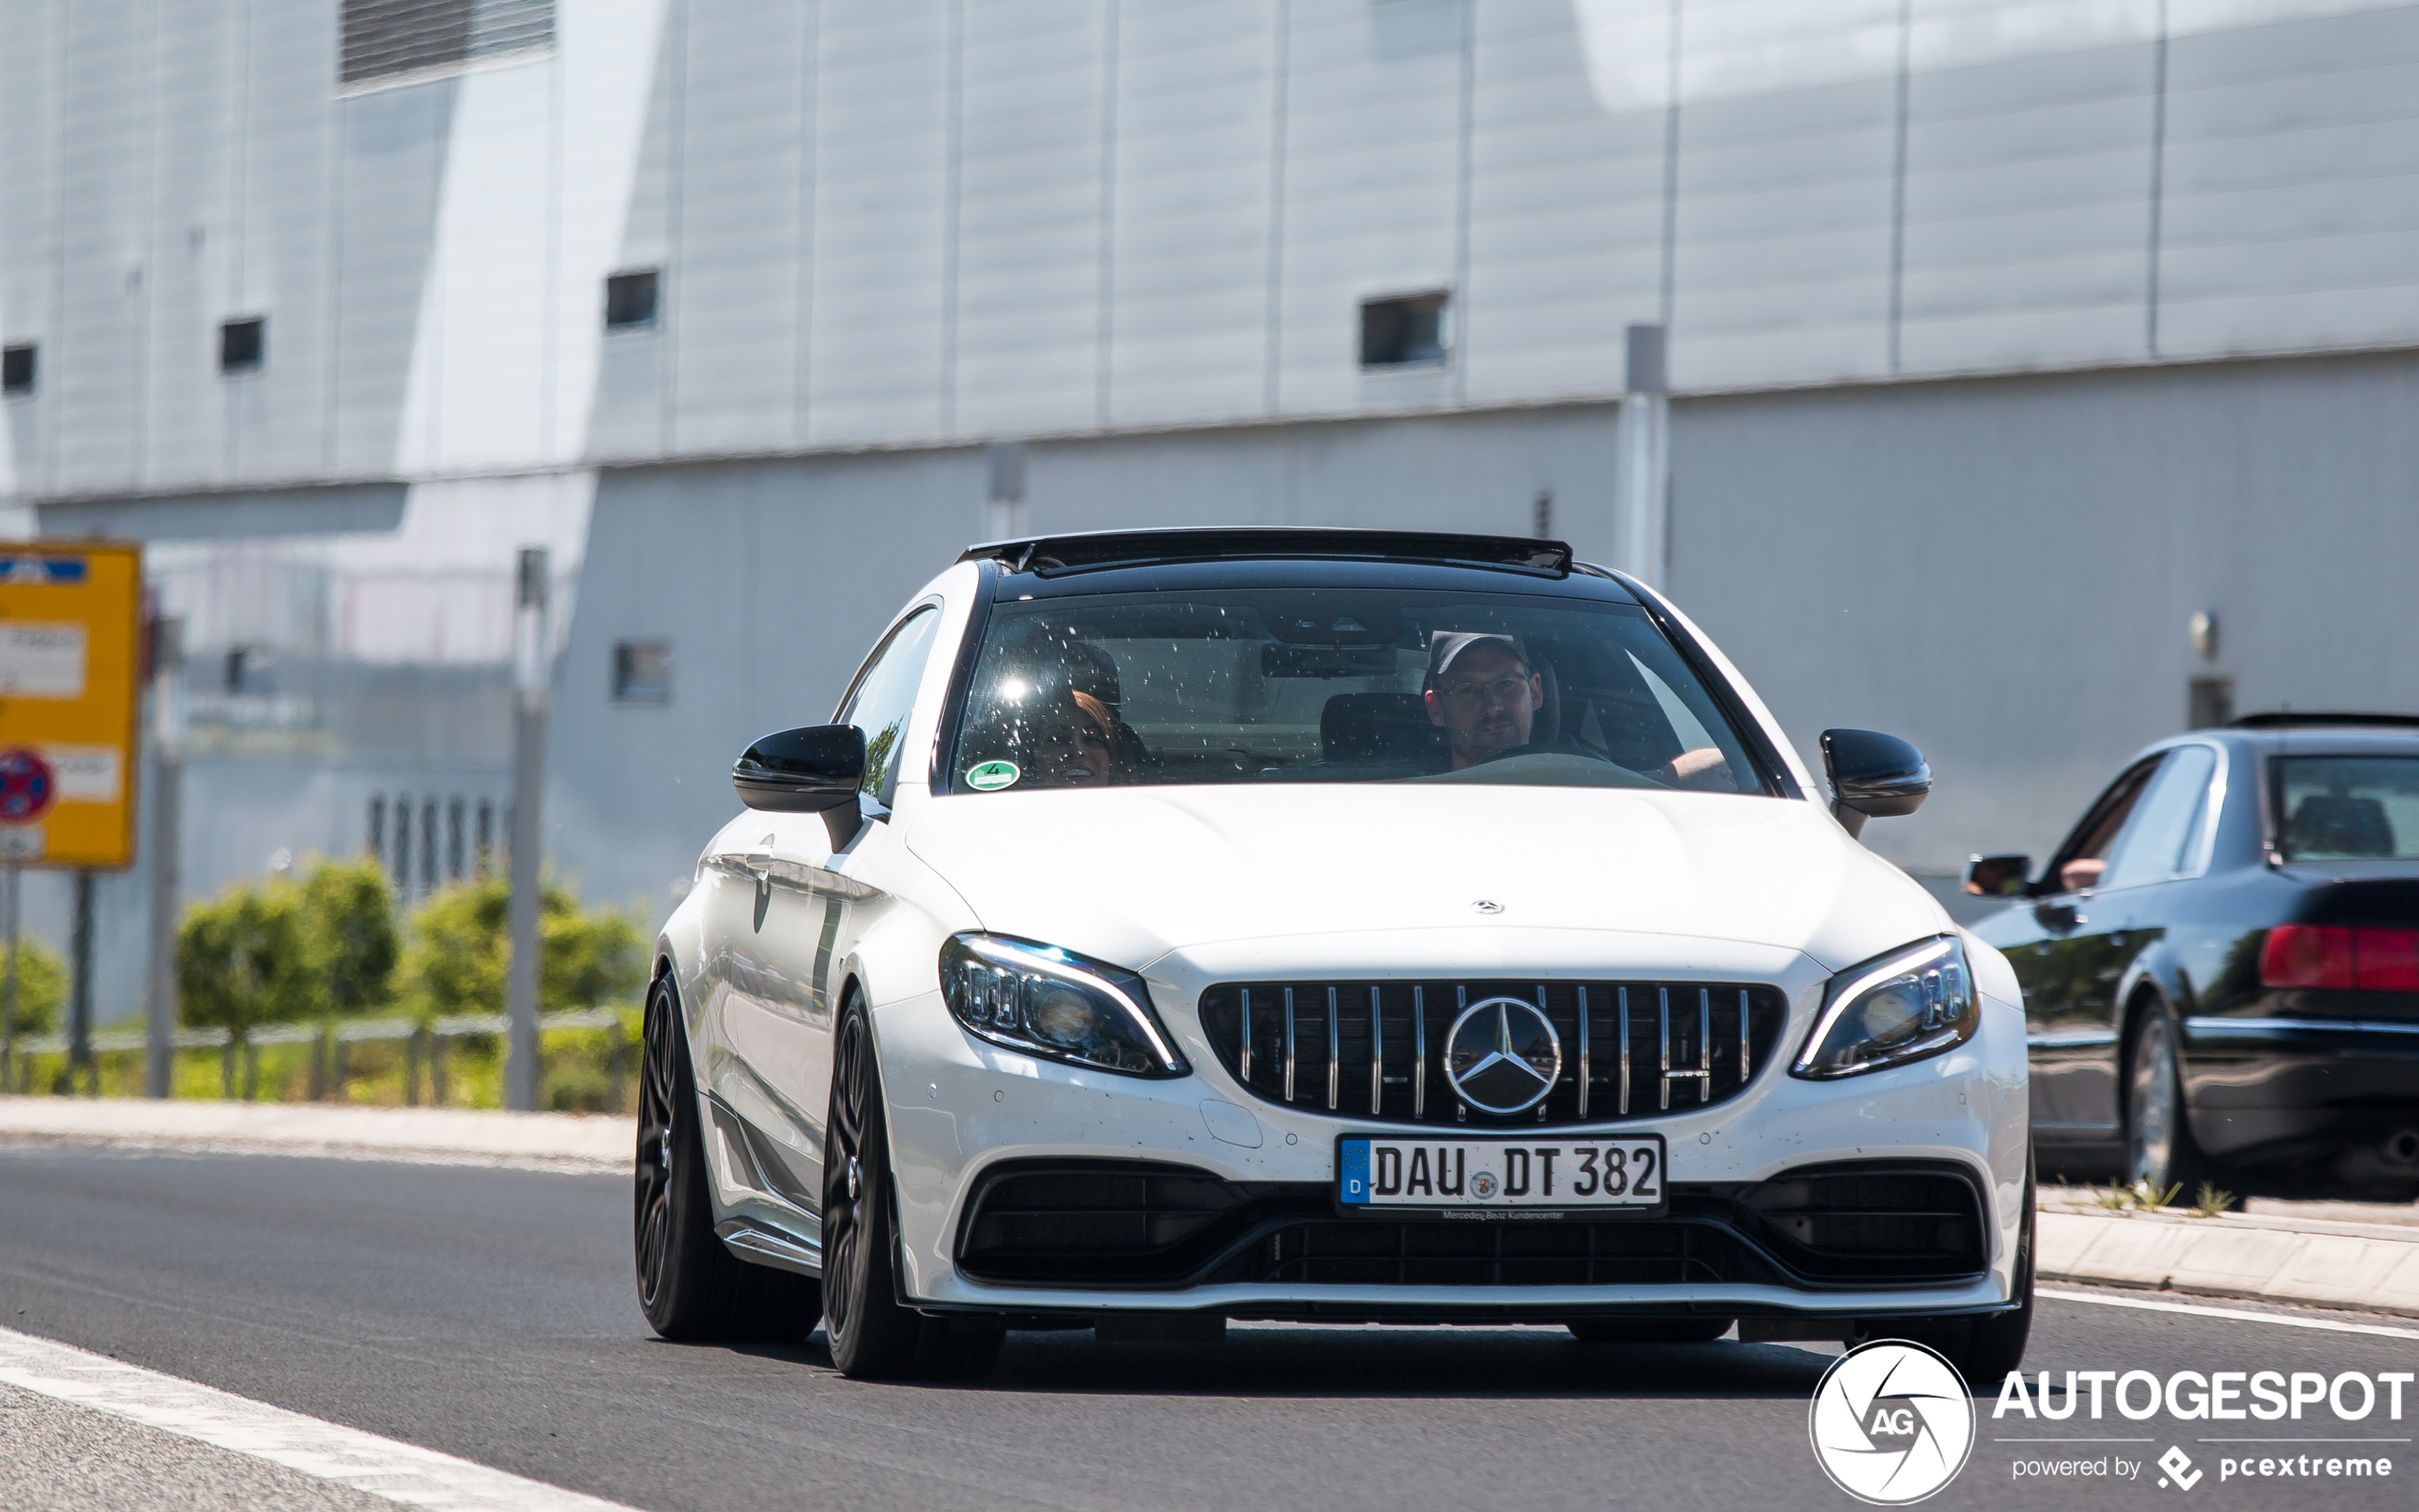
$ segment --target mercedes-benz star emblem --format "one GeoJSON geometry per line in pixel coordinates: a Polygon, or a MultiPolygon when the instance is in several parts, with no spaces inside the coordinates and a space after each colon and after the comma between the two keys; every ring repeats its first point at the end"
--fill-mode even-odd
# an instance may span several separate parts
{"type": "Polygon", "coordinates": [[[1561,1060],[1558,1035],[1544,1012],[1534,1005],[1518,998],[1498,995],[1470,1005],[1453,1022],[1446,1039],[1444,1067],[1448,1082],[1467,1105],[1487,1113],[1510,1116],[1534,1106],[1549,1093],[1559,1074],[1561,1060]]]}
{"type": "Polygon", "coordinates": [[[1481,899],[1473,902],[1471,907],[1477,912],[1484,915],[1497,915],[1504,912],[1504,905],[1494,900],[1481,899]]]}

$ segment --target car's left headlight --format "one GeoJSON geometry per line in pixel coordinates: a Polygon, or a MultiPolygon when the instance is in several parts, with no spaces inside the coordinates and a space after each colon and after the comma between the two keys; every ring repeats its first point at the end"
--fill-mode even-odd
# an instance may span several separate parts
{"type": "Polygon", "coordinates": [[[1132,972],[1090,960],[1053,946],[1009,937],[968,932],[952,936],[940,950],[940,979],[945,1002],[962,1025],[986,1040],[1029,1054],[1131,1075],[1161,1078],[1188,1075],[1190,1069],[1157,1020],[1144,983],[1132,972]]]}
{"type": "Polygon", "coordinates": [[[1942,936],[1888,954],[1833,977],[1822,1014],[1790,1072],[1794,1077],[1833,1080],[1882,1069],[1941,1053],[1969,1040],[1979,1025],[1979,1010],[1963,947],[1955,936],[1942,936]]]}

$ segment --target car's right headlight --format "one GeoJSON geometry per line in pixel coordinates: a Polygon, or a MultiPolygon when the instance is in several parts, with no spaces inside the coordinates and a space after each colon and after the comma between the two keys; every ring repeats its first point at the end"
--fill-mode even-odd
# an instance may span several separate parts
{"type": "Polygon", "coordinates": [[[1833,977],[1823,1012],[1790,1072],[1794,1077],[1833,1080],[1887,1068],[1941,1053],[1969,1040],[1979,1026],[1979,1007],[1962,945],[1956,936],[1943,936],[1894,951],[1833,977]]]}
{"type": "Polygon", "coordinates": [[[952,1014],[970,1031],[989,1041],[1025,1053],[1130,1075],[1159,1078],[1188,1075],[1190,1070],[1152,1011],[1147,987],[1136,974],[1040,943],[967,931],[951,937],[942,947],[938,970],[944,998],[952,1014]]]}

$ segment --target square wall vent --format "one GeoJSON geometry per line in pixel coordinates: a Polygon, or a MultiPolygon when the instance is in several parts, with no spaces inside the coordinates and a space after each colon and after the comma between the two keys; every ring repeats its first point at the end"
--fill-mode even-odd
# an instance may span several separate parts
{"type": "Polygon", "coordinates": [[[1449,294],[1442,290],[1366,300],[1360,305],[1360,366],[1375,369],[1442,365],[1448,360],[1450,343],[1449,294]]]}

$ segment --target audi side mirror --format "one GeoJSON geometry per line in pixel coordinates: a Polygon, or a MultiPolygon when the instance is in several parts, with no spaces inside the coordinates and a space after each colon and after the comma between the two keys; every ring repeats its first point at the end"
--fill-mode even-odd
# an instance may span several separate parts
{"type": "Polygon", "coordinates": [[[1826,772],[1834,795],[1831,812],[1851,836],[1859,836],[1867,819],[1914,813],[1929,794],[1932,776],[1919,749],[1902,739],[1878,732],[1853,729],[1824,730],[1820,738],[1826,772]]]}
{"type": "Polygon", "coordinates": [[[1964,890],[1969,894],[1984,897],[2009,897],[2021,895],[2025,890],[2029,877],[2030,858],[2025,855],[1974,856],[1969,859],[1964,873],[1964,890]]]}
{"type": "Polygon", "coordinates": [[[750,745],[734,765],[731,781],[738,795],[750,808],[773,812],[818,813],[825,817],[835,850],[856,832],[859,822],[857,799],[866,767],[866,743],[862,729],[853,726],[815,726],[766,734],[750,745]]]}

